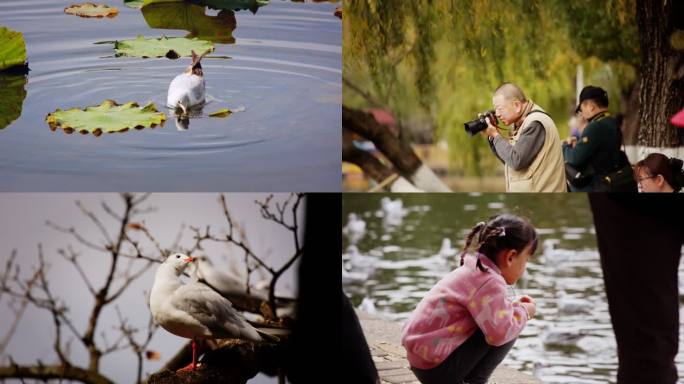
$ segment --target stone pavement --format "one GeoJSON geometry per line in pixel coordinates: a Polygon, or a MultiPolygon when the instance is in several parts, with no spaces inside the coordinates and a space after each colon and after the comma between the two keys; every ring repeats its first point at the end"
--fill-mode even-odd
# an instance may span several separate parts
{"type": "MultiPolygon", "coordinates": [[[[401,324],[380,319],[357,310],[357,314],[370,348],[371,354],[383,384],[420,384],[410,370],[406,358],[405,351],[400,342],[401,324]]],[[[490,384],[542,384],[539,380],[529,375],[507,367],[499,366],[495,371],[490,379],[490,384]]]]}

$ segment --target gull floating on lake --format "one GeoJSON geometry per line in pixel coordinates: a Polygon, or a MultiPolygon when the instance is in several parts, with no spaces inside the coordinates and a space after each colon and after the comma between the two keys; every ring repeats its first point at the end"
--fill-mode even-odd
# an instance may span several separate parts
{"type": "Polygon", "coordinates": [[[561,249],[556,249],[555,246],[561,242],[557,239],[545,239],[542,243],[543,252],[542,255],[547,265],[557,266],[559,263],[566,262],[572,259],[573,253],[572,251],[561,249]]]}
{"type": "Polygon", "coordinates": [[[569,315],[582,313],[587,314],[591,313],[594,306],[591,302],[585,299],[578,298],[568,295],[563,292],[559,296],[557,300],[557,306],[559,314],[564,314],[569,315]]]}
{"type": "Polygon", "coordinates": [[[358,217],[357,213],[350,213],[348,216],[348,220],[346,225],[343,229],[343,233],[348,237],[349,241],[353,244],[357,243],[358,241],[362,239],[365,233],[366,225],[365,221],[358,217]]]}
{"type": "Polygon", "coordinates": [[[180,370],[194,370],[197,364],[197,340],[207,339],[236,338],[255,342],[262,341],[262,336],[272,337],[258,330],[246,322],[240,313],[233,309],[231,302],[207,286],[197,282],[182,283],[180,276],[194,259],[184,254],[174,253],[167,258],[159,267],[155,275],[155,279],[150,296],[150,307],[154,320],[165,329],[176,336],[192,339],[193,360],[191,364],[180,370]]]}
{"type": "Polygon", "coordinates": [[[385,216],[403,216],[407,214],[407,210],[403,208],[403,203],[401,199],[392,200],[388,197],[383,197],[381,200],[381,208],[385,216]]]}
{"type": "Polygon", "coordinates": [[[208,50],[199,56],[192,50],[192,62],[186,69],[184,73],[180,74],[173,79],[169,86],[167,98],[167,106],[171,108],[182,110],[182,115],[187,115],[189,108],[203,104],[205,101],[205,83],[201,63],[201,59],[212,50],[208,50]]]}
{"type": "Polygon", "coordinates": [[[388,197],[383,197],[381,200],[381,209],[376,212],[376,217],[383,217],[383,227],[388,228],[401,226],[404,217],[409,211],[403,207],[403,203],[401,199],[392,200],[388,197]]]}
{"type": "Polygon", "coordinates": [[[438,255],[446,261],[450,261],[453,258],[458,254],[458,250],[452,247],[452,244],[450,239],[445,237],[442,241],[441,247],[438,253],[438,255]]]}

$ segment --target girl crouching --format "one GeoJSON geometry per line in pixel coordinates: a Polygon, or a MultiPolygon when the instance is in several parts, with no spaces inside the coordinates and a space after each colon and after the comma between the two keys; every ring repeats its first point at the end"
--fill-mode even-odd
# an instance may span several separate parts
{"type": "Polygon", "coordinates": [[[527,220],[511,214],[501,214],[477,224],[468,235],[461,255],[460,266],[440,280],[425,296],[414,311],[403,330],[402,339],[412,369],[422,384],[444,383],[457,384],[463,383],[474,384],[485,383],[494,370],[505,357],[528,320],[534,316],[536,308],[531,298],[526,295],[514,301],[507,298],[506,284],[512,285],[523,275],[528,258],[535,252],[537,245],[537,235],[535,229],[527,220]],[[473,255],[467,254],[473,240],[477,238],[477,253],[473,255]]]}

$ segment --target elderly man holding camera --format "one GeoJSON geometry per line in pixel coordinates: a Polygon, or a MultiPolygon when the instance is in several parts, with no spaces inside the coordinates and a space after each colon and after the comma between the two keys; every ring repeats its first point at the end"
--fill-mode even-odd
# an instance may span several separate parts
{"type": "Polygon", "coordinates": [[[495,117],[490,114],[487,118],[487,128],[483,130],[482,134],[487,136],[493,153],[505,164],[506,192],[566,192],[565,173],[559,133],[553,120],[545,111],[531,100],[527,99],[520,87],[512,83],[504,83],[496,89],[493,99],[495,117]],[[513,124],[513,130],[509,138],[502,137],[497,126],[497,119],[507,125],[513,124]]]}

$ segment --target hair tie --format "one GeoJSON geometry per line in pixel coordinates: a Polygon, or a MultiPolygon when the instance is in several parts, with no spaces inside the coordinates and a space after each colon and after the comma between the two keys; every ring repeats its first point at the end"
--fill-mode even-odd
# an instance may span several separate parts
{"type": "Polygon", "coordinates": [[[506,227],[500,227],[501,231],[499,235],[497,236],[502,237],[506,235],[505,228],[506,227]]]}

